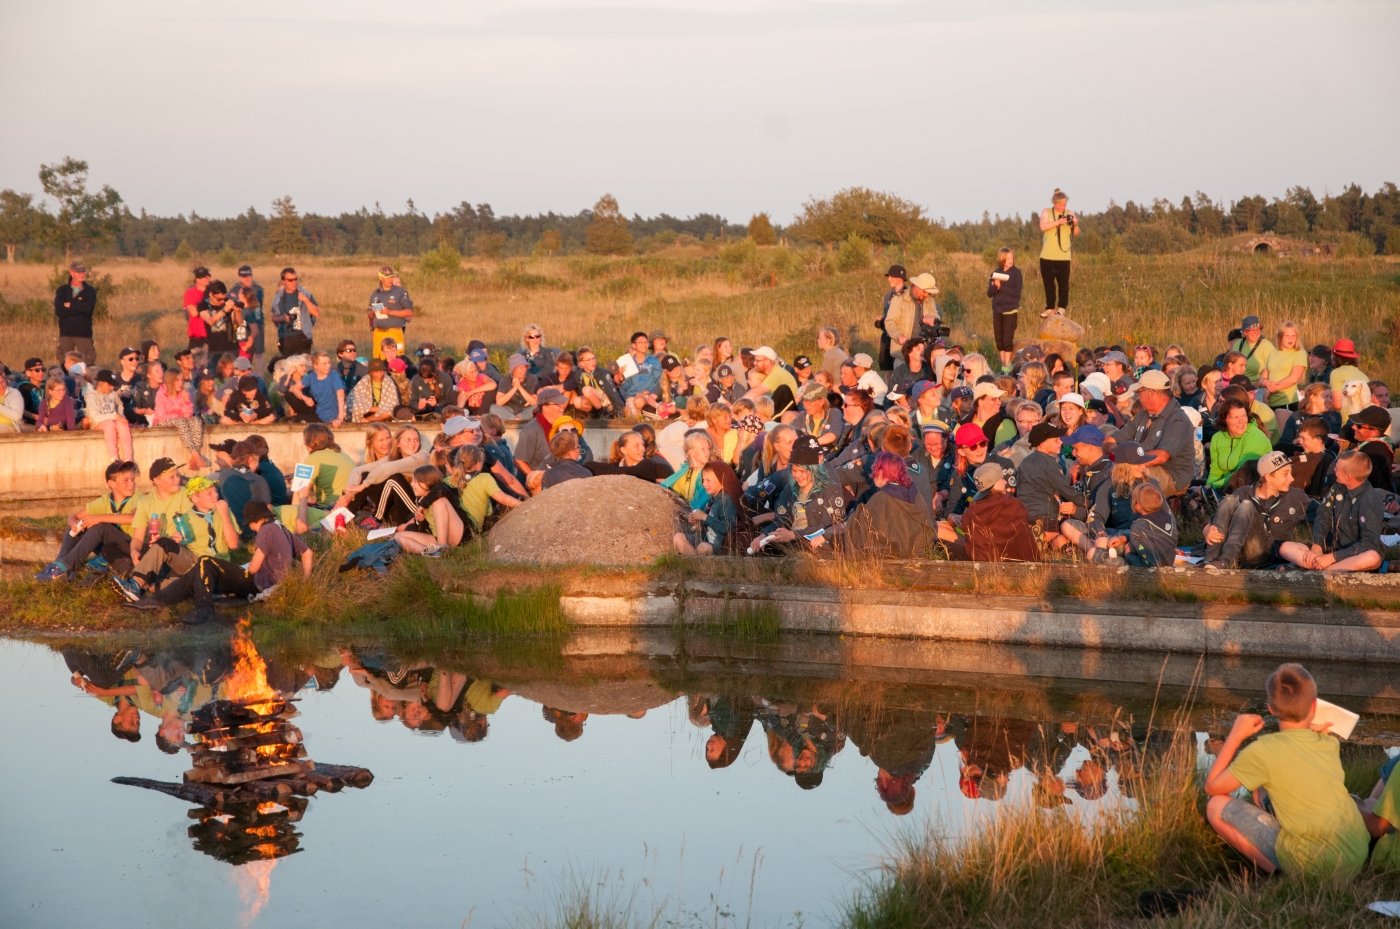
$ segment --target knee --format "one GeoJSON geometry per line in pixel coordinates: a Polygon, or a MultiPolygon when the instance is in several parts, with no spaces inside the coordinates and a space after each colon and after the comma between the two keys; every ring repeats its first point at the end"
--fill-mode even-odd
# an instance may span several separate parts
{"type": "Polygon", "coordinates": [[[1219,826],[1223,823],[1223,813],[1224,809],[1228,804],[1231,798],[1227,796],[1212,796],[1208,801],[1206,808],[1206,815],[1209,823],[1218,830],[1219,826]]]}

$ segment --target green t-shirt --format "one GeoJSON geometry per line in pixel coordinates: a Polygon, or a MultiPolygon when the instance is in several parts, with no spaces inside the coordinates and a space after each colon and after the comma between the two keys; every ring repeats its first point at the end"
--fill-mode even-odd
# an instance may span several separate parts
{"type": "MultiPolygon", "coordinates": [[[[1307,353],[1301,349],[1287,349],[1275,348],[1270,354],[1264,365],[1264,369],[1269,379],[1275,381],[1282,380],[1290,375],[1294,367],[1301,367],[1306,375],[1307,365],[1307,353]]],[[[1284,406],[1297,402],[1299,396],[1297,383],[1283,390],[1269,394],[1267,402],[1270,407],[1284,406]]]]}
{"type": "Polygon", "coordinates": [[[492,505],[491,495],[500,491],[499,486],[491,474],[483,472],[472,478],[461,492],[460,506],[472,521],[474,528],[479,531],[486,517],[490,514],[492,505]]]}
{"type": "Polygon", "coordinates": [[[1258,381],[1260,372],[1275,349],[1273,345],[1268,339],[1261,337],[1255,346],[1250,346],[1243,338],[1230,342],[1230,349],[1239,352],[1247,358],[1245,373],[1252,383],[1258,381]]]}
{"type": "Polygon", "coordinates": [[[498,710],[506,695],[504,691],[497,689],[489,679],[477,678],[466,687],[466,701],[473,710],[482,715],[491,715],[498,710]]]}
{"type": "Polygon", "coordinates": [[[766,391],[771,394],[780,386],[788,386],[795,399],[799,391],[796,381],[786,369],[780,365],[775,364],[763,381],[763,385],[766,391]]]}
{"type": "Polygon", "coordinates": [[[194,537],[193,540],[185,543],[187,549],[197,556],[227,558],[229,551],[217,509],[203,514],[193,508],[187,518],[194,537]]]}
{"type": "MultiPolygon", "coordinates": [[[[110,493],[93,500],[86,506],[86,512],[92,515],[99,516],[129,514],[133,513],[141,495],[136,493],[122,501],[115,501],[110,493]]],[[[134,520],[133,523],[120,526],[129,536],[133,534],[134,520]]]]}
{"type": "Polygon", "coordinates": [[[1338,738],[1308,729],[1288,729],[1262,736],[1240,752],[1228,770],[1250,791],[1263,786],[1268,792],[1281,829],[1275,848],[1281,869],[1286,872],[1325,876],[1337,870],[1349,880],[1357,876],[1366,861],[1370,838],[1357,807],[1345,788],[1338,738]]]}
{"type": "MultiPolygon", "coordinates": [[[[1395,829],[1400,829],[1400,772],[1400,768],[1393,770],[1383,789],[1373,814],[1385,820],[1395,829]]],[[[1377,870],[1400,871],[1400,831],[1392,831],[1379,838],[1372,853],[1372,864],[1377,870]]]]}
{"type": "Polygon", "coordinates": [[[149,544],[148,525],[151,518],[156,516],[159,520],[159,536],[173,539],[183,542],[183,537],[174,524],[174,516],[184,514],[191,527],[194,527],[194,508],[187,495],[181,490],[177,490],[172,496],[164,500],[160,500],[154,491],[139,495],[135,508],[133,520],[133,536],[142,538],[142,548],[149,544]]]}
{"type": "Polygon", "coordinates": [[[330,449],[321,449],[308,455],[303,463],[310,465],[314,468],[311,485],[310,504],[316,506],[335,501],[343,494],[350,474],[355,465],[352,459],[344,453],[330,449]]]}

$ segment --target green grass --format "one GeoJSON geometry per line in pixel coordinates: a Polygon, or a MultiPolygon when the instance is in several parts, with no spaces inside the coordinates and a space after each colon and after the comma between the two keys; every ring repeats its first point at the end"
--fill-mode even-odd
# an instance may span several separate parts
{"type": "Polygon", "coordinates": [[[747,604],[736,609],[727,604],[722,612],[709,614],[687,627],[704,635],[728,640],[757,643],[771,643],[777,641],[780,634],[780,614],[777,604],[747,604]]]}

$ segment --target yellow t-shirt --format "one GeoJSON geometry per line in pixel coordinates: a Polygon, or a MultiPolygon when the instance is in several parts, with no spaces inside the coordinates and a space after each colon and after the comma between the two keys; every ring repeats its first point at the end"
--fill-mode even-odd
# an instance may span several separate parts
{"type": "Polygon", "coordinates": [[[1333,393],[1337,394],[1341,392],[1346,382],[1354,380],[1369,382],[1369,377],[1356,366],[1348,364],[1335,367],[1329,378],[1329,386],[1333,393]]]}
{"type": "Polygon", "coordinates": [[[132,527],[134,537],[142,538],[143,548],[149,543],[148,526],[151,517],[159,518],[159,533],[160,537],[182,540],[181,534],[174,524],[174,517],[179,514],[186,514],[187,521],[193,526],[193,505],[183,490],[178,490],[166,500],[160,500],[154,491],[139,495],[135,508],[132,527]]]}
{"type": "Polygon", "coordinates": [[[1258,381],[1260,372],[1274,351],[1274,346],[1268,339],[1261,337],[1257,344],[1252,347],[1242,338],[1231,342],[1229,348],[1245,356],[1247,360],[1245,374],[1253,383],[1258,381]]]}
{"type": "Polygon", "coordinates": [[[506,695],[496,689],[492,681],[484,678],[477,678],[467,686],[465,694],[468,705],[476,712],[482,715],[491,715],[499,709],[506,695]]]}
{"type": "MultiPolygon", "coordinates": [[[[1043,243],[1041,252],[1039,257],[1043,259],[1069,261],[1071,257],[1073,226],[1068,224],[1043,231],[1043,243]]],[[[1064,211],[1056,212],[1051,208],[1051,221],[1061,219],[1066,215],[1064,211]]]]}
{"type": "MultiPolygon", "coordinates": [[[[1373,814],[1385,820],[1394,828],[1400,829],[1400,768],[1396,768],[1392,772],[1383,789],[1373,814]]],[[[1400,871],[1400,831],[1393,831],[1380,837],[1372,853],[1372,864],[1377,870],[1400,871]]]]}
{"type": "MultiPolygon", "coordinates": [[[[1288,377],[1294,367],[1301,367],[1305,377],[1307,368],[1307,353],[1301,349],[1285,349],[1275,348],[1270,354],[1264,365],[1264,370],[1270,380],[1278,381],[1288,377]]],[[[1267,404],[1271,407],[1281,407],[1297,402],[1299,395],[1297,383],[1285,389],[1268,395],[1267,404]]]]}
{"type": "Polygon", "coordinates": [[[1350,879],[1356,877],[1365,863],[1369,847],[1369,835],[1357,807],[1345,788],[1338,738],[1308,729],[1288,729],[1262,736],[1240,752],[1228,770],[1250,791],[1263,786],[1268,792],[1281,829],[1275,848],[1281,869],[1286,872],[1325,876],[1335,871],[1350,879]]]}
{"type": "MultiPolygon", "coordinates": [[[[89,514],[99,516],[129,514],[133,513],[141,495],[135,494],[123,501],[114,501],[110,493],[89,502],[85,509],[89,514]]],[[[134,521],[132,523],[120,526],[129,536],[133,534],[134,521]]]]}
{"type": "Polygon", "coordinates": [[[1277,416],[1271,407],[1257,400],[1251,400],[1251,411],[1260,418],[1265,432],[1271,443],[1277,443],[1281,437],[1281,431],[1278,425],[1277,416]]]}
{"type": "Polygon", "coordinates": [[[490,514],[492,505],[491,495],[498,492],[500,488],[494,477],[489,473],[481,472],[467,482],[466,487],[461,490],[460,503],[462,509],[471,520],[475,529],[479,531],[486,517],[490,514]]]}
{"type": "Polygon", "coordinates": [[[789,387],[795,400],[798,393],[798,386],[796,381],[786,369],[780,365],[775,364],[763,381],[763,386],[770,395],[780,386],[785,385],[789,387]]]}

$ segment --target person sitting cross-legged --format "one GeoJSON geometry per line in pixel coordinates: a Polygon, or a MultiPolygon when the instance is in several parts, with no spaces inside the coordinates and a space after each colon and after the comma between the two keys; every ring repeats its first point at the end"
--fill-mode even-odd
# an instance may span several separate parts
{"type": "Polygon", "coordinates": [[[114,576],[129,574],[132,566],[130,555],[134,513],[137,500],[135,488],[138,467],[134,461],[114,461],[107,466],[104,476],[110,493],[88,503],[84,509],[68,517],[69,531],[64,534],[57,558],[34,578],[43,581],[68,579],[77,568],[90,563],[88,559],[95,555],[96,568],[106,564],[114,576]]]}
{"type": "Polygon", "coordinates": [[[138,599],[142,593],[155,590],[166,580],[167,574],[181,575],[193,568],[199,559],[206,557],[228,558],[230,550],[238,548],[240,540],[239,528],[230,513],[228,503],[220,497],[217,483],[208,477],[198,476],[189,481],[183,489],[191,507],[188,511],[176,514],[173,534],[154,539],[132,570],[130,582],[114,577],[116,583],[130,600],[138,599]]]}
{"type": "Polygon", "coordinates": [[[459,506],[459,492],[445,481],[441,470],[433,465],[423,465],[414,470],[410,485],[417,506],[413,519],[399,526],[394,538],[405,552],[439,558],[453,547],[471,539],[468,519],[459,506]]]}
{"type": "Polygon", "coordinates": [[[1382,496],[1370,483],[1371,459],[1361,452],[1354,449],[1345,452],[1337,459],[1334,483],[1322,497],[1314,516],[1311,545],[1289,541],[1280,546],[1279,554],[1284,559],[1306,569],[1340,572],[1360,572],[1377,570],[1383,561],[1380,537],[1384,519],[1382,496]]]}
{"type": "Polygon", "coordinates": [[[193,599],[196,608],[181,619],[186,625],[199,625],[217,618],[214,603],[215,595],[255,598],[275,587],[285,579],[294,560],[300,559],[304,577],[310,578],[313,565],[312,553],[302,540],[274,521],[272,511],[266,503],[251,500],[242,511],[243,523],[256,533],[253,556],[245,569],[226,560],[210,557],[201,557],[194,567],[155,593],[128,604],[131,608],[146,611],[157,611],[193,599]]]}
{"type": "Polygon", "coordinates": [[[1258,482],[1241,488],[1223,499],[1212,521],[1204,530],[1206,567],[1218,568],[1261,568],[1278,559],[1281,546],[1292,538],[1295,527],[1305,519],[1310,500],[1306,493],[1294,487],[1292,463],[1284,453],[1272,450],[1257,460],[1258,482]]]}

